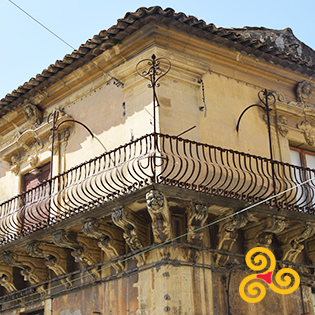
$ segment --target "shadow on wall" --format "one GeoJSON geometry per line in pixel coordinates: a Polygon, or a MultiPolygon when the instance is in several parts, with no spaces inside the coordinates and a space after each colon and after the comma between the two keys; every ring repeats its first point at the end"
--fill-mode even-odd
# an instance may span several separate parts
{"type": "MultiPolygon", "coordinates": [[[[109,82],[86,95],[64,108],[64,111],[74,119],[82,123],[88,127],[97,138],[114,127],[125,124],[126,116],[122,115],[124,110],[122,105],[125,101],[125,95],[122,88],[114,85],[113,83],[109,82]]],[[[67,147],[67,153],[75,152],[82,149],[82,143],[91,137],[87,130],[83,127],[77,124],[74,126],[75,130],[72,136],[67,147]]],[[[106,139],[100,139],[104,144],[106,148],[110,147],[109,142],[115,139],[112,134],[106,139]]],[[[91,154],[91,158],[95,156],[95,154],[91,154]]]]}

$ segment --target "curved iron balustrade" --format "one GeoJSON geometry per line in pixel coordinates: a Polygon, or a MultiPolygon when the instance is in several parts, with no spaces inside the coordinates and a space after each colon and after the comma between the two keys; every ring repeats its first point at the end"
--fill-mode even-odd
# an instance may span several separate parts
{"type": "MultiPolygon", "coordinates": [[[[305,181],[315,177],[315,170],[300,167],[244,153],[186,140],[179,137],[152,133],[85,162],[43,183],[0,204],[0,245],[4,245],[37,230],[42,229],[84,211],[120,197],[153,183],[158,183],[235,199],[253,202],[261,201],[273,195],[273,175],[274,171],[276,193],[286,190],[305,181]]],[[[315,180],[311,180],[307,185],[297,187],[277,198],[265,203],[273,206],[305,213],[314,214],[315,210],[314,204],[315,180]]]]}

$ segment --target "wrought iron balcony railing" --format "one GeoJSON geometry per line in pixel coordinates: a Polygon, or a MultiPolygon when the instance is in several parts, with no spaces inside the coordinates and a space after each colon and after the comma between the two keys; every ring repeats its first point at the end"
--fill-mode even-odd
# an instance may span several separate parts
{"type": "Polygon", "coordinates": [[[235,199],[254,202],[260,201],[293,187],[293,189],[265,203],[273,206],[305,213],[314,214],[314,207],[315,179],[309,181],[307,185],[297,186],[306,180],[315,178],[315,170],[300,167],[248,154],[182,139],[174,136],[159,134],[150,134],[103,154],[77,166],[47,181],[0,204],[0,245],[4,245],[18,238],[66,219],[76,214],[120,197],[153,183],[158,183],[235,199]]]}

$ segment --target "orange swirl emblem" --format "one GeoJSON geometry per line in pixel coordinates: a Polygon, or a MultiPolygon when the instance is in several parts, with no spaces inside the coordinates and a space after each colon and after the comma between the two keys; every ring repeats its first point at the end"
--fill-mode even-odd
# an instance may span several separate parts
{"type": "Polygon", "coordinates": [[[270,265],[267,271],[262,274],[253,274],[243,279],[239,287],[239,293],[243,300],[250,303],[256,303],[261,301],[266,296],[266,290],[264,282],[275,292],[281,294],[289,294],[295,291],[299,286],[300,282],[300,278],[297,272],[290,268],[284,268],[280,270],[275,274],[274,279],[278,287],[273,282],[273,273],[276,266],[276,259],[271,251],[262,247],[255,247],[248,252],[245,258],[247,266],[254,271],[259,271],[263,270],[267,267],[268,263],[266,256],[270,259],[270,265]],[[252,261],[252,256],[258,253],[253,260],[255,263],[254,265],[252,261]],[[265,282],[253,281],[257,279],[263,280],[265,282]],[[247,287],[247,293],[245,293],[245,287],[247,287]],[[278,286],[285,287],[287,288],[281,288],[278,286]],[[264,256],[260,253],[266,254],[264,256]]]}

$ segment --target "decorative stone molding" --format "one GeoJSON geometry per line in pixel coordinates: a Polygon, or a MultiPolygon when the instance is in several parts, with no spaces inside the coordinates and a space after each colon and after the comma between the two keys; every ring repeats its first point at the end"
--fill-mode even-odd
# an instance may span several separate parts
{"type": "MultiPolygon", "coordinates": [[[[143,246],[140,240],[139,236],[139,232],[137,228],[137,220],[134,214],[128,209],[121,207],[116,209],[115,209],[111,216],[113,221],[115,225],[121,228],[124,232],[123,236],[125,240],[131,251],[140,250],[143,246]]],[[[137,260],[139,265],[143,265],[145,261],[144,254],[139,254],[135,257],[137,260]]]]}
{"type": "Polygon", "coordinates": [[[156,190],[152,190],[146,194],[147,208],[151,218],[152,222],[152,229],[154,237],[154,242],[158,244],[166,242],[172,238],[171,226],[170,213],[168,207],[167,202],[163,194],[156,190]]]}
{"type": "Polygon", "coordinates": [[[20,170],[20,162],[19,157],[18,155],[15,155],[11,156],[10,166],[10,170],[13,174],[17,176],[18,174],[19,176],[20,170]]]}
{"type": "MultiPolygon", "coordinates": [[[[152,190],[146,194],[147,209],[152,221],[152,230],[155,244],[161,244],[166,242],[172,238],[171,217],[166,199],[163,194],[156,190],[152,190]]],[[[164,247],[160,246],[157,250],[161,259],[165,259],[165,258],[169,257],[173,249],[169,247],[164,247]]]]}
{"type": "Polygon", "coordinates": [[[257,224],[252,225],[252,226],[245,230],[244,234],[246,242],[246,247],[247,251],[254,247],[262,247],[269,248],[272,242],[273,234],[278,234],[282,232],[286,228],[288,224],[284,217],[276,216],[272,216],[265,219],[257,224]]]}
{"type": "Polygon", "coordinates": [[[279,91],[271,91],[271,93],[275,96],[277,101],[285,103],[286,102],[286,98],[284,94],[279,91]]]}
{"type": "Polygon", "coordinates": [[[314,145],[315,141],[315,126],[309,122],[307,121],[303,121],[299,124],[297,124],[298,129],[300,129],[304,134],[305,139],[308,145],[314,145]]]}
{"type": "MultiPolygon", "coordinates": [[[[218,243],[217,248],[218,250],[227,251],[231,251],[232,248],[238,236],[237,230],[243,228],[248,222],[248,218],[245,213],[241,213],[237,215],[223,221],[219,223],[218,243]]],[[[216,255],[216,264],[220,266],[225,266],[228,261],[229,257],[230,256],[218,253],[216,255]]]]}
{"type": "MultiPolygon", "coordinates": [[[[49,144],[49,137],[51,134],[51,124],[44,122],[38,125],[36,123],[34,129],[28,129],[22,132],[18,132],[17,136],[12,138],[11,142],[4,146],[0,151],[0,157],[5,161],[11,163],[11,169],[15,174],[19,174],[19,166],[16,162],[17,159],[20,165],[23,162],[28,161],[32,167],[36,166],[38,162],[37,158],[39,155],[41,153],[48,150],[51,146],[51,141],[49,144]],[[13,157],[14,161],[11,161],[13,157]]],[[[68,121],[72,117],[62,112],[58,117],[57,124],[67,120],[64,124],[61,125],[56,134],[57,135],[62,134],[64,131],[66,137],[69,138],[69,134],[67,132],[74,122],[68,121]]],[[[58,141],[56,141],[56,142],[58,146],[58,141]]]]}
{"type": "Polygon", "coordinates": [[[17,291],[17,290],[13,282],[13,268],[2,264],[0,262],[0,285],[4,287],[8,292],[8,293],[12,293],[17,291]]]}
{"type": "Polygon", "coordinates": [[[315,234],[315,224],[304,224],[293,229],[290,229],[287,233],[281,234],[278,238],[283,245],[282,246],[283,253],[282,258],[283,261],[296,262],[297,257],[301,252],[304,248],[303,242],[311,237],[315,234]]]}
{"type": "MultiPolygon", "coordinates": [[[[61,249],[43,242],[36,241],[31,243],[27,245],[27,252],[30,256],[38,258],[42,258],[46,259],[45,265],[55,273],[57,277],[59,277],[68,274],[67,265],[65,254],[61,249]]],[[[67,289],[68,288],[72,287],[71,277],[69,276],[64,278],[60,279],[61,283],[63,283],[67,289]]]]}
{"type": "MultiPolygon", "coordinates": [[[[41,265],[41,261],[35,258],[25,257],[22,255],[10,252],[9,252],[3,256],[3,262],[7,265],[11,267],[16,267],[22,269],[21,274],[24,278],[24,281],[28,281],[32,285],[37,285],[47,280],[47,271],[41,265]]],[[[46,295],[45,289],[45,285],[38,285],[36,291],[42,295],[46,295]]]]}
{"type": "Polygon", "coordinates": [[[277,127],[278,131],[282,137],[286,137],[286,134],[287,136],[289,130],[288,125],[288,119],[284,116],[282,115],[277,117],[277,127]]]}
{"type": "MultiPolygon", "coordinates": [[[[123,248],[118,248],[118,246],[112,239],[109,235],[99,229],[100,224],[98,220],[94,218],[88,218],[84,223],[82,227],[82,230],[87,236],[95,238],[100,240],[100,242],[98,242],[98,246],[103,250],[109,259],[113,259],[119,256],[119,251],[123,250],[121,249],[123,248]]],[[[122,262],[119,261],[111,266],[118,272],[124,271],[124,266],[122,262]]]]}
{"type": "MultiPolygon", "coordinates": [[[[208,206],[201,204],[193,203],[191,207],[188,210],[188,215],[187,213],[188,218],[187,231],[188,232],[187,239],[188,244],[191,244],[195,246],[203,246],[203,230],[194,231],[197,229],[202,227],[206,221],[208,217],[208,206]]],[[[189,249],[188,254],[188,259],[191,261],[197,261],[200,252],[194,249],[189,249]]]]}
{"type": "Polygon", "coordinates": [[[296,95],[297,101],[302,103],[305,104],[310,98],[314,89],[314,85],[312,82],[308,81],[303,81],[299,83],[298,82],[296,89],[296,95]]]}
{"type": "Polygon", "coordinates": [[[36,153],[35,155],[29,156],[28,161],[29,165],[33,168],[34,168],[38,165],[39,161],[38,155],[36,153]]]}
{"type": "MultiPolygon", "coordinates": [[[[59,139],[58,135],[55,135],[54,138],[53,153],[53,155],[57,155],[59,146],[59,139]]],[[[52,148],[52,136],[49,137],[49,143],[48,148],[51,152],[52,148]]]]}
{"type": "Polygon", "coordinates": [[[34,127],[38,127],[42,122],[42,113],[36,106],[32,104],[29,104],[24,107],[23,112],[27,121],[31,122],[34,126],[34,127]]]}
{"type": "MultiPolygon", "coordinates": [[[[60,230],[55,232],[53,236],[53,240],[56,245],[62,247],[73,249],[71,254],[75,259],[75,261],[81,263],[83,268],[87,268],[96,264],[97,263],[93,257],[88,252],[88,250],[85,245],[81,244],[77,240],[76,234],[64,230],[60,230]]],[[[94,268],[90,269],[89,268],[88,272],[94,280],[100,279],[100,274],[97,267],[94,268]]]]}

